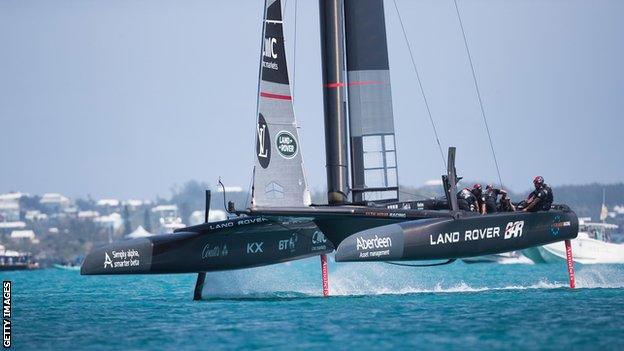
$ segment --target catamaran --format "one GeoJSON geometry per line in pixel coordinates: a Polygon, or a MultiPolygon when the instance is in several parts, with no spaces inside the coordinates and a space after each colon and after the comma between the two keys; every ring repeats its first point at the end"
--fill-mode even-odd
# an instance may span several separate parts
{"type": "Polygon", "coordinates": [[[384,261],[399,264],[403,261],[438,260],[448,263],[461,258],[508,252],[575,238],[578,231],[578,217],[566,205],[554,205],[551,210],[532,213],[509,212],[485,215],[459,210],[456,197],[458,179],[455,166],[455,148],[449,148],[446,174],[442,176],[446,200],[400,202],[391,89],[383,0],[319,0],[328,204],[311,204],[297,125],[295,118],[284,45],[281,0],[265,0],[257,104],[254,178],[251,203],[240,209],[230,202],[227,210],[236,217],[217,222],[203,224],[177,229],[175,235],[159,235],[112,243],[94,250],[87,255],[80,272],[85,275],[104,274],[199,273],[195,289],[195,299],[200,298],[206,272],[250,268],[320,255],[323,274],[323,294],[328,295],[326,254],[335,252],[335,262],[357,262],[384,261]]]}

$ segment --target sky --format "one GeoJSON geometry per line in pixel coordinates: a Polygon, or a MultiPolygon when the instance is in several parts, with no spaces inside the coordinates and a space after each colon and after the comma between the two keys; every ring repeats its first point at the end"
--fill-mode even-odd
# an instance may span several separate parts
{"type": "MultiPolygon", "coordinates": [[[[170,187],[194,179],[214,184],[220,176],[226,185],[248,187],[252,173],[258,68],[263,0],[214,1],[116,0],[0,0],[0,193],[13,190],[37,194],[57,191],[72,197],[151,198],[170,195],[170,187]]],[[[458,0],[504,185],[518,191],[529,189],[533,176],[541,174],[551,185],[624,182],[624,36],[624,1],[526,0],[458,0]]],[[[452,0],[396,0],[439,134],[443,148],[456,145],[458,173],[466,178],[494,182],[498,181],[455,9],[452,0]]],[[[288,0],[285,4],[285,33],[297,120],[301,128],[301,145],[311,189],[326,189],[318,4],[318,0],[288,0]]],[[[393,2],[385,1],[400,184],[417,186],[445,172],[415,76],[393,2]]]]}

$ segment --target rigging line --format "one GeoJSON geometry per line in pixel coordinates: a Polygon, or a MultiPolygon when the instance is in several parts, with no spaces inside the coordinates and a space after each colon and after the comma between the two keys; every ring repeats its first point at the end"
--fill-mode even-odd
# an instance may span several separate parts
{"type": "Polygon", "coordinates": [[[447,167],[446,161],[439,137],[436,126],[434,122],[427,98],[423,88],[419,72],[417,68],[412,50],[407,35],[398,6],[396,0],[393,0],[394,6],[396,10],[406,44],[409,52],[412,65],[416,75],[417,80],[423,100],[425,104],[429,119],[431,123],[432,127],[444,166],[445,170],[447,167]]]}
{"type": "Polygon", "coordinates": [[[486,117],[480,91],[477,80],[475,70],[473,63],[466,36],[463,24],[458,7],[457,0],[453,0],[455,7],[464,42],[473,78],[473,80],[480,107],[481,113],[487,133],[491,150],[493,157],[499,181],[501,188],[503,187],[503,184],[499,166],[495,152],[488,123],[486,117]]]}

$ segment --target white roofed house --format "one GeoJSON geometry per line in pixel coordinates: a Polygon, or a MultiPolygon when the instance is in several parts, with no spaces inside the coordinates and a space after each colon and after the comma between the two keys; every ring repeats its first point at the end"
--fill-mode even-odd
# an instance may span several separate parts
{"type": "Polygon", "coordinates": [[[112,230],[113,232],[117,232],[121,228],[123,224],[123,220],[121,215],[117,213],[113,213],[109,215],[105,215],[94,218],[94,221],[98,226],[112,230]]]}
{"type": "Polygon", "coordinates": [[[118,214],[120,211],[120,207],[121,203],[119,200],[115,199],[101,199],[96,202],[96,207],[98,211],[102,214],[107,215],[117,212],[118,214]]]}
{"type": "Polygon", "coordinates": [[[48,215],[42,213],[38,210],[30,210],[25,212],[24,219],[29,222],[40,222],[44,221],[48,219],[48,215]]]}
{"type": "Polygon", "coordinates": [[[41,198],[39,202],[45,209],[51,213],[60,213],[66,208],[70,205],[70,199],[58,193],[45,193],[41,198]]]}
{"type": "Polygon", "coordinates": [[[14,221],[10,222],[0,222],[0,234],[10,234],[12,231],[17,230],[21,230],[26,228],[26,223],[21,221],[14,221]]]}
{"type": "Polygon", "coordinates": [[[77,217],[79,220],[86,221],[93,221],[98,217],[100,217],[100,213],[96,211],[88,210],[86,211],[79,211],[77,215],[77,217]]]}
{"type": "Polygon", "coordinates": [[[181,219],[178,214],[178,207],[175,205],[159,205],[151,209],[152,216],[151,217],[152,219],[156,219],[158,223],[158,234],[168,233],[172,233],[175,229],[184,228],[186,224],[183,224],[181,219]]]}
{"type": "Polygon", "coordinates": [[[0,194],[0,221],[8,221],[8,222],[20,220],[20,199],[24,196],[28,195],[18,192],[10,192],[12,193],[0,194]]]}
{"type": "Polygon", "coordinates": [[[33,230],[13,230],[10,235],[10,238],[15,241],[29,240],[32,243],[39,243],[39,240],[37,239],[35,234],[33,230]]]}
{"type": "MultiPolygon", "coordinates": [[[[205,211],[197,210],[192,212],[188,219],[190,225],[196,225],[204,223],[205,217],[205,211]]],[[[217,209],[210,209],[209,215],[208,222],[215,222],[225,220],[227,219],[227,214],[225,211],[217,209]]]]}

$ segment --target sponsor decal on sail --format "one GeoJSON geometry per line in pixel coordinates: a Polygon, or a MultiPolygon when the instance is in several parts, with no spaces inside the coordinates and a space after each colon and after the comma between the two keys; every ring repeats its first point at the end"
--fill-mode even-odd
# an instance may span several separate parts
{"type": "Polygon", "coordinates": [[[263,52],[263,56],[262,65],[265,68],[275,70],[279,70],[279,66],[277,62],[273,61],[265,61],[265,59],[273,60],[277,60],[278,56],[278,53],[276,49],[276,44],[278,43],[278,39],[271,37],[265,37],[263,52]]]}
{"type": "Polygon", "coordinates": [[[287,131],[283,130],[278,133],[276,139],[276,146],[278,151],[281,156],[287,159],[291,159],[295,157],[297,153],[298,149],[297,141],[293,134],[287,131]]]}
{"type": "Polygon", "coordinates": [[[257,154],[257,158],[262,168],[266,169],[269,165],[271,156],[270,136],[268,126],[264,117],[262,114],[259,114],[257,126],[256,150],[257,154]]]}

